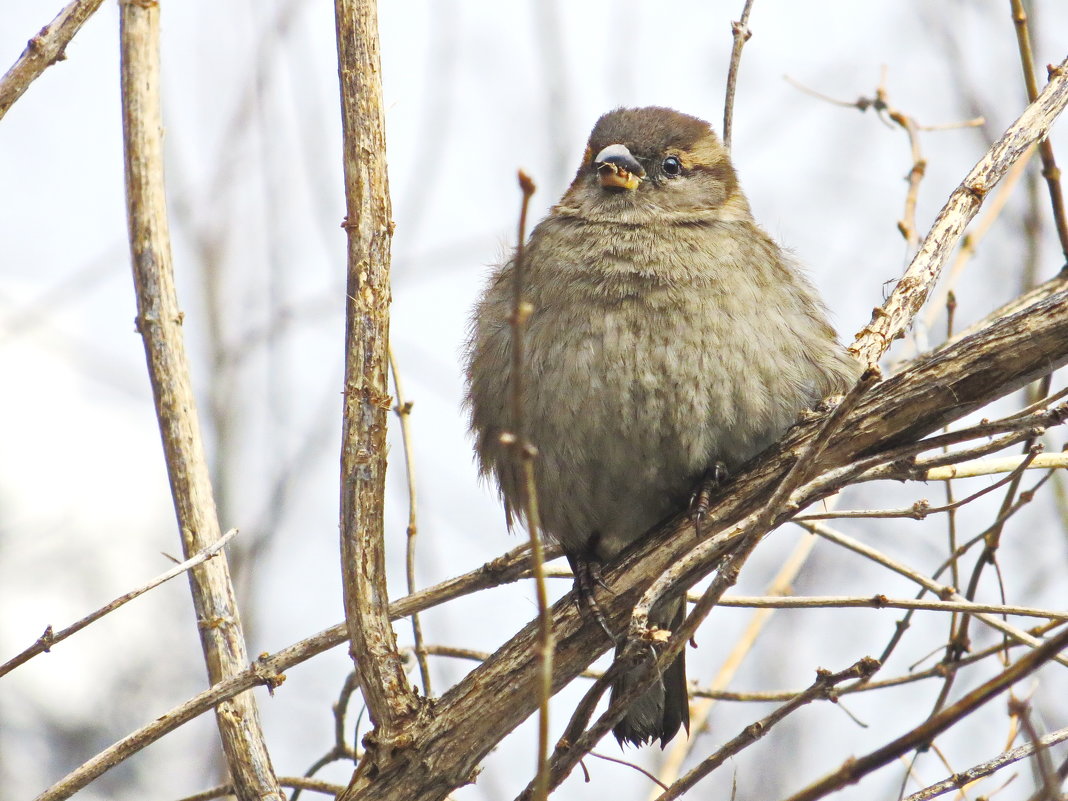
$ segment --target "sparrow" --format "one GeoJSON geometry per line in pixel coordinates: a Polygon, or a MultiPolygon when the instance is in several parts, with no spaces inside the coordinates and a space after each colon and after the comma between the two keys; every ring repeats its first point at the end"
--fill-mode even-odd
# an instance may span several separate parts
{"type": "MultiPolygon", "coordinates": [[[[543,532],[563,547],[575,571],[578,596],[593,598],[598,565],[608,562],[671,514],[685,508],[704,478],[731,472],[778,440],[806,409],[851,387],[862,369],[838,342],[821,299],[791,258],[755,222],[727,151],[707,122],[667,107],[617,108],[596,121],[573,182],[525,243],[523,297],[532,307],[523,332],[521,415],[527,439],[536,449],[534,481],[543,532]]],[[[517,455],[503,435],[515,430],[511,404],[513,303],[515,255],[494,270],[475,308],[466,353],[470,421],[481,471],[496,478],[509,520],[523,520],[527,493],[517,455]]],[[[684,653],[629,708],[613,732],[620,742],[640,746],[659,738],[662,749],[689,721],[684,653]]],[[[659,628],[674,630],[685,617],[684,598],[676,596],[653,608],[650,622],[659,628]]],[[[640,668],[619,678],[612,694],[624,692],[641,674],[640,668]]]]}

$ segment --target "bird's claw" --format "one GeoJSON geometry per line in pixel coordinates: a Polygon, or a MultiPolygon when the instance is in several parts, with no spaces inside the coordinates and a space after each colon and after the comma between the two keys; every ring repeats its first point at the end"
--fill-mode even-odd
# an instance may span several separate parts
{"type": "Polygon", "coordinates": [[[728,479],[728,472],[725,464],[721,462],[716,462],[704,473],[692,495],[689,508],[689,515],[696,527],[704,520],[711,508],[711,498],[713,494],[728,479]]]}
{"type": "Polygon", "coordinates": [[[576,605],[581,615],[591,615],[612,642],[618,644],[618,639],[608,626],[606,617],[596,598],[595,587],[599,586],[611,592],[603,579],[599,562],[585,558],[568,555],[568,561],[570,562],[575,579],[574,585],[576,596],[576,605]]]}

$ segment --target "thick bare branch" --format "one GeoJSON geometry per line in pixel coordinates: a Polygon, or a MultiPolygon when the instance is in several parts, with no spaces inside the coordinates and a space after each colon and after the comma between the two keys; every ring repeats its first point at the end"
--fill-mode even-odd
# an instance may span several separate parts
{"type": "Polygon", "coordinates": [[[387,454],[386,429],[391,402],[387,388],[390,251],[393,227],[385,157],[385,134],[376,3],[372,0],[337,0],[335,6],[344,145],[344,164],[348,245],[344,403],[341,463],[341,553],[345,606],[352,654],[378,742],[387,743],[420,706],[407,679],[389,618],[384,555],[383,506],[387,454]]]}
{"type": "MultiPolygon", "coordinates": [[[[831,442],[823,460],[829,465],[849,463],[855,457],[922,436],[1031,381],[1035,376],[1068,362],[1067,289],[992,324],[967,339],[925,357],[904,372],[875,386],[842,426],[850,435],[831,442]]],[[[444,798],[451,789],[473,779],[480,760],[499,740],[535,710],[537,673],[533,658],[538,626],[534,621],[436,703],[434,716],[414,732],[411,745],[382,760],[375,785],[367,790],[367,798],[444,798]]],[[[615,626],[623,626],[635,602],[654,579],[696,545],[761,507],[792,461],[791,453],[816,431],[818,420],[797,425],[782,445],[750,462],[716,500],[711,517],[696,538],[690,517],[682,515],[666,523],[606,574],[613,592],[605,594],[605,608],[615,626]]],[[[278,684],[281,672],[343,642],[346,634],[343,623],[258,661],[249,670],[197,696],[92,759],[40,798],[55,801],[66,797],[115,764],[224,699],[257,684],[278,684]]],[[[553,607],[553,626],[558,645],[555,655],[554,691],[582,672],[606,646],[598,624],[580,619],[570,594],[553,607]]],[[[460,595],[529,574],[528,546],[522,546],[475,571],[391,604],[390,617],[398,619],[460,595]]]]}
{"type": "MultiPolygon", "coordinates": [[[[138,307],[137,326],[143,341],[183,549],[187,558],[219,541],[221,534],[196,409],[182,333],[182,317],[175,289],[164,192],[163,139],[159,85],[159,6],[154,3],[123,2],[120,7],[121,74],[126,190],[130,244],[138,307]]],[[[210,682],[214,684],[244,670],[248,662],[240,619],[225,553],[188,572],[210,682]]],[[[244,693],[217,706],[216,717],[232,780],[240,799],[283,799],[263,738],[257,707],[252,693],[244,693]]]]}
{"type": "MultiPolygon", "coordinates": [[[[967,340],[918,360],[912,367],[874,387],[843,422],[842,430],[850,432],[829,442],[821,460],[824,468],[848,464],[856,459],[924,436],[1068,361],[1068,292],[1063,292],[997,322],[967,340]]],[[[483,756],[508,732],[533,712],[536,704],[536,672],[532,658],[537,624],[531,623],[438,701],[433,718],[413,732],[412,745],[378,765],[378,778],[361,799],[444,798],[450,790],[471,780],[483,756]]],[[[683,514],[665,524],[622,557],[606,575],[611,590],[603,607],[610,624],[621,628],[638,598],[658,576],[703,540],[714,538],[763,506],[804,445],[820,426],[817,419],[796,426],[781,445],[750,463],[714,501],[713,513],[697,537],[691,519],[683,514]]],[[[553,626],[558,645],[555,657],[554,686],[557,690],[581,672],[606,647],[597,623],[580,618],[569,594],[553,608],[553,626]]],[[[692,584],[716,567],[713,560],[679,580],[692,584]]],[[[827,495],[838,488],[828,484],[827,495]]]]}

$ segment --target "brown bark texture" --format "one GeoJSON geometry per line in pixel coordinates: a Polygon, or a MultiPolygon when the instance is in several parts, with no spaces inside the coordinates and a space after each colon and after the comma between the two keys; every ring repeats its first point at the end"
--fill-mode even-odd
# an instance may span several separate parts
{"type": "MultiPolygon", "coordinates": [[[[175,288],[164,191],[163,146],[159,74],[159,6],[154,3],[122,3],[120,10],[121,74],[126,187],[129,235],[137,301],[137,328],[143,340],[183,551],[187,558],[217,541],[221,535],[194,399],[182,332],[182,317],[175,288]]],[[[240,619],[225,553],[189,571],[194,608],[210,681],[214,684],[246,669],[248,662],[240,619]]],[[[279,788],[264,741],[254,695],[246,691],[216,706],[216,717],[231,778],[241,801],[285,798],[279,788]]]]}
{"type": "Polygon", "coordinates": [[[339,0],[335,3],[343,127],[346,218],[344,226],[348,235],[344,401],[341,461],[341,554],[345,610],[352,654],[370,717],[376,728],[366,743],[371,753],[377,745],[387,746],[419,708],[418,700],[407,679],[390,620],[385,573],[383,506],[387,456],[386,431],[391,401],[387,384],[392,222],[385,154],[385,137],[376,4],[368,1],[339,0]]]}

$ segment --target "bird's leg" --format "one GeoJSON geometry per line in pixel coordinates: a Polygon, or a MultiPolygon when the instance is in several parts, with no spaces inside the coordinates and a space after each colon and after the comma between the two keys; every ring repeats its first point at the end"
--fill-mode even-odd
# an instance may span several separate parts
{"type": "Polygon", "coordinates": [[[703,474],[691,496],[689,514],[695,526],[699,525],[707,515],[710,510],[711,495],[728,479],[728,473],[725,463],[717,461],[703,474]]]}
{"type": "Polygon", "coordinates": [[[591,615],[613,643],[618,643],[617,638],[607,625],[606,618],[596,598],[596,585],[608,590],[601,574],[601,566],[599,561],[586,555],[566,554],[575,578],[574,585],[576,596],[576,605],[581,615],[591,615]]]}

